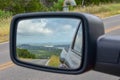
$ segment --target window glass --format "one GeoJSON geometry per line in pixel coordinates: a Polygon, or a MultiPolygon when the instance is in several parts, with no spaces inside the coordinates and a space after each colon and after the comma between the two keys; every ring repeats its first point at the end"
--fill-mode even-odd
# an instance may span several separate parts
{"type": "Polygon", "coordinates": [[[73,49],[78,52],[79,55],[81,55],[82,45],[83,40],[82,42],[83,39],[81,38],[83,38],[82,33],[82,23],[81,23],[77,33],[74,45],[73,49]]]}

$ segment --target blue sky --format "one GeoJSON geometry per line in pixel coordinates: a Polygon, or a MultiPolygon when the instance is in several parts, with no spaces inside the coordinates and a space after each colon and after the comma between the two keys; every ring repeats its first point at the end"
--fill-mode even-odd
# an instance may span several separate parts
{"type": "Polygon", "coordinates": [[[75,33],[76,29],[78,26],[80,22],[80,20],[79,19],[67,18],[41,18],[37,19],[33,19],[23,20],[18,23],[17,34],[17,44],[32,44],[36,43],[34,44],[50,43],[68,43],[72,42],[73,37],[75,33]]]}

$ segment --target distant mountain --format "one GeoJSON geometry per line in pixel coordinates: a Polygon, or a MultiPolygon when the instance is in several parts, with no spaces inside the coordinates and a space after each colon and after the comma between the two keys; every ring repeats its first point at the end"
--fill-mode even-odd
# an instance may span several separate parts
{"type": "Polygon", "coordinates": [[[69,45],[52,45],[54,46],[47,45],[41,46],[37,46],[33,45],[35,46],[27,44],[21,44],[23,45],[18,45],[17,48],[31,50],[44,50],[51,51],[60,49],[64,48],[69,49],[69,45]]]}
{"type": "Polygon", "coordinates": [[[27,44],[23,43],[20,44],[20,43],[17,45],[26,45],[39,46],[47,46],[60,45],[69,45],[71,43],[69,42],[51,42],[39,43],[34,43],[30,42],[32,43],[25,43],[27,44]]]}

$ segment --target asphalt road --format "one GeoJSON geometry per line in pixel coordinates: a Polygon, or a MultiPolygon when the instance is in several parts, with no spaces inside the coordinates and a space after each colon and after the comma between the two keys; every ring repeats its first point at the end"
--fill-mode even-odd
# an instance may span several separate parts
{"type": "Polygon", "coordinates": [[[22,60],[24,61],[35,64],[42,65],[46,65],[46,64],[48,61],[48,59],[33,59],[29,60],[28,61],[26,60],[22,60]]]}
{"type": "MultiPolygon", "coordinates": [[[[5,44],[0,44],[0,67],[2,64],[2,68],[3,67],[5,68],[0,69],[0,80],[116,80],[120,79],[120,77],[115,76],[99,72],[94,71],[92,70],[83,74],[79,75],[69,75],[61,74],[51,73],[40,71],[29,69],[15,65],[12,64],[11,66],[11,64],[9,56],[9,44],[7,43],[3,43],[5,44]],[[6,65],[8,65],[8,67],[4,67],[6,65]]],[[[117,26],[119,26],[120,28],[120,15],[116,16],[104,19],[103,21],[105,26],[105,29],[108,29],[113,28],[117,26]]],[[[120,29],[115,30],[113,29],[114,31],[108,33],[105,35],[120,35],[120,29]]]]}
{"type": "Polygon", "coordinates": [[[2,64],[6,62],[10,61],[9,52],[9,44],[7,43],[3,43],[5,44],[0,44],[0,64],[2,64]]]}

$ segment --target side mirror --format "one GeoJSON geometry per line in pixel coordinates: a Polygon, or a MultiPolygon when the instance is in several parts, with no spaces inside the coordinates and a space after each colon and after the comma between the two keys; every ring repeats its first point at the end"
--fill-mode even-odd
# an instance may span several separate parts
{"type": "Polygon", "coordinates": [[[34,69],[52,72],[70,74],[79,74],[89,70],[93,68],[94,66],[96,57],[94,56],[96,55],[97,39],[100,36],[104,34],[104,28],[102,20],[95,16],[89,14],[81,13],[64,13],[58,12],[56,13],[47,12],[43,13],[33,13],[21,14],[14,16],[11,23],[10,38],[10,53],[12,61],[16,64],[20,66],[26,67],[34,69]]]}

